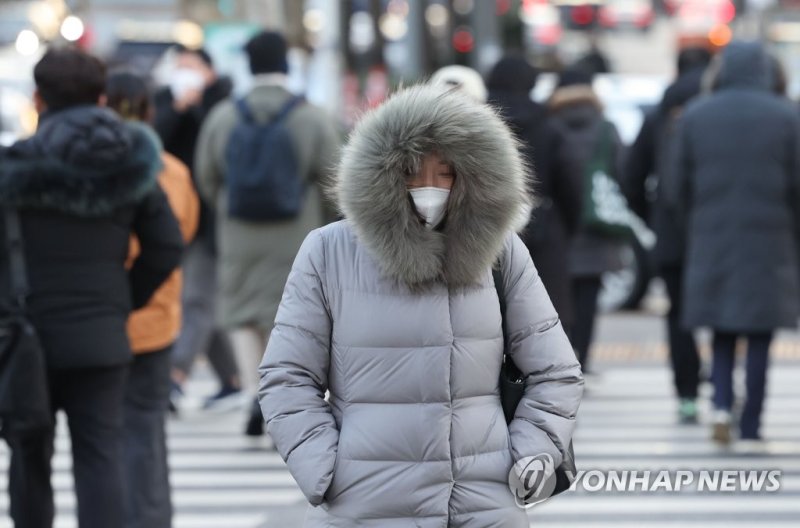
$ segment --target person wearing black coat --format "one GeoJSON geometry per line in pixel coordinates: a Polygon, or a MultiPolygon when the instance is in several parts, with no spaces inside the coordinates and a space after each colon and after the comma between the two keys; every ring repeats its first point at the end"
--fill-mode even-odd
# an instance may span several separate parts
{"type": "Polygon", "coordinates": [[[775,95],[771,61],[760,44],[739,42],[727,46],[716,66],[713,93],[690,104],[682,116],[671,148],[671,172],[664,192],[687,236],[682,323],[688,328],[708,327],[713,330],[714,439],[722,444],[730,441],[731,412],[734,400],[732,377],[737,337],[747,338],[747,397],[739,423],[740,438],[758,444],[765,391],[768,351],[774,331],[782,327],[796,327],[800,312],[800,268],[798,258],[800,226],[800,119],[794,107],[784,98],[775,95]]]}
{"type": "MultiPolygon", "coordinates": [[[[563,139],[558,149],[553,152],[553,163],[564,179],[570,178],[576,187],[581,189],[579,205],[574,206],[579,213],[583,214],[583,180],[587,165],[594,158],[601,141],[608,142],[604,160],[610,177],[618,180],[621,144],[616,127],[605,119],[603,106],[592,86],[592,76],[579,68],[569,68],[560,74],[558,84],[548,103],[551,124],[563,139]]],[[[570,337],[583,369],[584,373],[589,372],[589,353],[593,335],[601,284],[601,278],[604,273],[619,270],[623,265],[621,257],[624,242],[592,232],[581,222],[571,244],[568,270],[571,277],[571,288],[575,310],[574,321],[570,337]]]]}
{"type": "Polygon", "coordinates": [[[547,108],[531,99],[531,91],[535,88],[538,72],[521,55],[508,55],[500,60],[493,68],[488,77],[489,103],[498,109],[521,143],[524,157],[534,172],[532,193],[539,198],[538,207],[533,211],[531,221],[522,235],[523,240],[530,252],[563,325],[569,332],[574,320],[574,309],[570,285],[569,263],[570,241],[578,226],[581,210],[581,183],[572,172],[563,170],[561,165],[554,163],[553,155],[561,149],[563,139],[550,123],[547,108]]]}
{"type": "MultiPolygon", "coordinates": [[[[26,311],[38,334],[44,350],[52,409],[65,411],[70,429],[80,528],[123,527],[123,485],[122,464],[123,398],[128,365],[132,358],[125,328],[130,311],[143,305],[179,263],[184,243],[176,221],[156,179],[161,167],[157,137],[144,128],[125,124],[110,110],[97,106],[105,85],[105,68],[99,60],[76,50],[49,50],[34,69],[37,90],[35,98],[41,117],[36,135],[0,150],[0,207],[18,210],[30,289],[26,311]],[[128,270],[125,265],[132,233],[140,240],[141,253],[128,270]]],[[[17,528],[52,527],[54,515],[53,493],[50,482],[55,424],[55,416],[50,429],[9,440],[12,453],[9,474],[10,512],[17,528]]],[[[0,254],[0,304],[10,297],[8,252],[0,254]]],[[[0,219],[0,234],[7,245],[5,219],[0,219]]]]}
{"type": "Polygon", "coordinates": [[[652,256],[657,272],[664,280],[670,302],[670,309],[667,316],[668,339],[675,386],[679,400],[679,419],[685,423],[697,422],[697,407],[696,402],[700,377],[700,360],[693,334],[681,326],[682,283],[684,244],[682,233],[665,202],[662,179],[668,176],[667,168],[669,147],[675,125],[685,106],[700,93],[703,75],[712,58],[710,52],[703,48],[687,48],[680,53],[678,59],[678,77],[666,90],[660,104],[646,116],[639,134],[630,149],[624,166],[623,189],[631,207],[640,217],[646,219],[658,238],[652,256]],[[648,186],[656,182],[656,191],[654,197],[648,195],[648,186]]]}
{"type": "MultiPolygon", "coordinates": [[[[209,406],[237,398],[240,385],[238,371],[229,339],[216,323],[216,296],[217,292],[215,226],[213,208],[201,198],[200,219],[196,237],[187,249],[183,264],[184,283],[182,303],[183,307],[183,319],[182,330],[172,352],[172,377],[175,396],[179,394],[197,356],[205,353],[222,387],[217,395],[209,399],[209,406]]],[[[208,114],[217,104],[231,96],[233,84],[229,78],[218,76],[214,70],[211,58],[204,49],[194,50],[179,46],[170,52],[174,58],[174,67],[170,74],[171,85],[156,91],[154,97],[155,117],[153,126],[162,140],[165,150],[176,157],[188,167],[196,187],[195,153],[200,130],[208,114]]]]}

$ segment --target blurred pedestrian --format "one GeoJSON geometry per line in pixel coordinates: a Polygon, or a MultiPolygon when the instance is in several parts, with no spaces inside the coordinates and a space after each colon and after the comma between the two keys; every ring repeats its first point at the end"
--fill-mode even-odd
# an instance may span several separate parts
{"type": "Polygon", "coordinates": [[[502,58],[493,68],[488,76],[489,102],[496,107],[521,143],[524,159],[535,175],[529,192],[537,197],[538,205],[521,237],[532,256],[544,284],[565,329],[570,332],[574,321],[573,314],[574,309],[570,285],[569,258],[571,239],[578,227],[582,207],[581,182],[575,171],[564,170],[563,164],[555,163],[555,156],[562,148],[564,139],[550,122],[547,107],[531,100],[531,93],[536,84],[538,73],[522,55],[509,55],[502,58]]]}
{"type": "MultiPolygon", "coordinates": [[[[153,296],[147,305],[132,313],[128,321],[128,333],[134,358],[130,368],[125,397],[125,456],[127,491],[125,528],[170,528],[172,515],[165,425],[170,393],[170,352],[180,330],[182,274],[177,269],[153,296]]],[[[177,158],[163,151],[161,157],[164,166],[158,177],[159,184],[165,193],[180,227],[185,243],[189,243],[195,234],[199,217],[199,202],[188,169],[177,158]]],[[[118,72],[109,75],[106,88],[107,104],[126,120],[145,123],[151,122],[153,114],[151,94],[145,79],[132,73],[118,72]]],[[[140,251],[138,239],[132,238],[129,259],[134,260],[140,251]]]]}
{"type": "Polygon", "coordinates": [[[680,52],[678,59],[678,77],[666,90],[658,107],[646,116],[641,129],[627,156],[623,184],[629,204],[638,215],[647,220],[657,236],[653,259],[657,272],[664,280],[670,304],[667,320],[668,340],[675,387],[679,401],[678,419],[685,424],[697,422],[697,400],[700,377],[700,360],[698,350],[692,333],[681,325],[683,263],[685,244],[684,235],[666,202],[664,179],[670,176],[668,168],[670,147],[677,122],[686,106],[701,92],[702,78],[711,60],[711,53],[706,48],[688,48],[680,52]],[[656,187],[654,196],[650,195],[653,183],[656,187]]]}
{"type": "MultiPolygon", "coordinates": [[[[162,164],[156,138],[141,125],[125,123],[111,110],[97,106],[105,92],[105,67],[98,59],[74,49],[49,49],[34,68],[36,106],[41,118],[35,136],[0,151],[0,204],[18,210],[30,285],[27,310],[45,350],[52,409],[65,411],[70,431],[79,528],[124,527],[123,509],[124,497],[124,420],[123,403],[131,353],[125,326],[130,311],[143,306],[179,263],[183,245],[180,230],[156,179],[162,164]],[[139,253],[128,271],[125,267],[131,233],[139,240],[139,253]]],[[[50,480],[56,417],[48,430],[11,441],[11,461],[9,471],[10,512],[17,528],[52,527],[54,515],[53,491],[50,480]]],[[[5,251],[0,257],[0,298],[8,300],[8,260],[5,251]]],[[[3,234],[8,226],[1,220],[3,234]]]]}
{"type": "Polygon", "coordinates": [[[451,87],[462,90],[473,99],[480,103],[485,103],[488,95],[487,89],[481,76],[476,70],[462,65],[450,65],[441,68],[432,75],[430,81],[431,85],[439,85],[451,87]]]}
{"type": "Polygon", "coordinates": [[[764,401],[769,348],[774,331],[780,327],[795,327],[800,313],[800,278],[798,274],[798,234],[800,230],[800,119],[791,103],[773,94],[774,82],[769,58],[760,44],[735,42],[722,52],[714,93],[690,105],[683,114],[673,145],[672,171],[665,192],[687,232],[687,251],[685,261],[683,324],[688,328],[708,327],[713,330],[714,440],[723,444],[730,441],[734,395],[732,378],[737,338],[747,339],[747,396],[739,423],[741,439],[749,446],[761,439],[760,420],[764,401]]]}
{"type": "MultiPolygon", "coordinates": [[[[571,174],[572,181],[583,181],[583,176],[589,164],[598,156],[603,156],[602,164],[608,168],[610,178],[619,179],[620,141],[616,128],[604,118],[603,106],[592,87],[592,76],[580,69],[568,69],[560,74],[557,87],[548,103],[553,126],[564,139],[555,155],[554,163],[562,174],[571,174]]],[[[592,342],[602,275],[607,272],[616,271],[624,267],[621,259],[622,243],[617,239],[590,231],[581,223],[571,245],[569,266],[574,309],[571,340],[584,372],[589,372],[589,350],[592,342]]]]}
{"type": "MultiPolygon", "coordinates": [[[[183,323],[181,333],[172,351],[173,367],[174,396],[178,397],[197,357],[202,354],[206,355],[220,383],[220,390],[206,401],[205,408],[223,410],[239,404],[240,380],[228,336],[216,323],[215,317],[217,290],[215,232],[212,208],[201,199],[200,222],[196,238],[187,249],[183,264],[184,281],[183,296],[183,323]]],[[[178,46],[170,51],[173,62],[167,64],[166,86],[155,94],[155,127],[164,144],[165,150],[175,156],[188,167],[195,181],[196,175],[194,160],[198,138],[202,124],[213,107],[230,96],[232,89],[231,79],[216,74],[210,55],[204,49],[191,49],[178,46]]]]}
{"type": "Polygon", "coordinates": [[[271,437],[310,504],[305,526],[352,526],[367,518],[373,526],[403,525],[468,526],[528,527],[526,511],[517,506],[507,478],[515,461],[545,453],[559,466],[571,438],[583,384],[579,366],[526,248],[511,228],[526,202],[526,175],[512,133],[487,105],[479,105],[462,92],[420,85],[398,93],[359,122],[343,155],[336,192],[345,219],[310,233],[294,262],[261,368],[261,401],[271,437]],[[496,263],[502,277],[501,294],[506,298],[505,329],[514,363],[523,371],[528,389],[507,427],[497,384],[504,352],[502,319],[491,267],[496,263]]]}
{"type": "Polygon", "coordinates": [[[248,41],[246,49],[254,79],[254,88],[242,99],[225,101],[215,108],[204,125],[198,142],[196,176],[200,191],[208,203],[216,206],[219,237],[220,312],[223,326],[230,330],[244,391],[253,403],[246,429],[248,436],[263,435],[263,418],[256,401],[258,368],[293,259],[307,233],[334,217],[325,206],[319,183],[336,161],[340,140],[334,122],[324,111],[287,91],[287,49],[285,39],[276,32],[261,32],[248,41]]]}

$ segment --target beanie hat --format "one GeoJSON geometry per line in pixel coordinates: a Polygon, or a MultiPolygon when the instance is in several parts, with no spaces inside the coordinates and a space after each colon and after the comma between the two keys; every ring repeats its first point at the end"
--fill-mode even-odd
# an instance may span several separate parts
{"type": "Polygon", "coordinates": [[[577,85],[592,85],[592,75],[584,70],[572,67],[565,70],[559,75],[558,86],[560,88],[577,85]]]}
{"type": "Polygon", "coordinates": [[[263,31],[249,40],[245,47],[249,60],[251,72],[255,74],[280,73],[288,73],[287,52],[287,46],[286,41],[283,36],[279,33],[271,31],[263,31]]]}
{"type": "Polygon", "coordinates": [[[478,72],[468,67],[459,65],[450,65],[442,68],[435,72],[429,81],[433,85],[457,87],[474,100],[480,103],[485,103],[487,99],[487,91],[482,78],[478,72]]]}

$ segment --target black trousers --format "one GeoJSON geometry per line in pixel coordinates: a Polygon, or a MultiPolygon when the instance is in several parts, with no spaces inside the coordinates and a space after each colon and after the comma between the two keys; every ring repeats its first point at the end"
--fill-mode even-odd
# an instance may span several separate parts
{"type": "Polygon", "coordinates": [[[572,290],[575,313],[571,334],[571,341],[576,354],[584,372],[588,371],[589,351],[593,336],[596,316],[598,298],[601,287],[601,280],[599,276],[575,277],[572,281],[572,290]]]}
{"type": "MultiPolygon", "coordinates": [[[[63,409],[66,413],[71,437],[74,475],[79,528],[111,528],[123,526],[123,462],[122,440],[123,420],[122,405],[128,366],[105,368],[91,368],[50,370],[48,374],[53,410],[63,409]]],[[[51,484],[51,460],[54,450],[54,427],[49,430],[10,441],[11,455],[9,475],[10,512],[16,528],[51,528],[54,520],[54,502],[51,484]]]]}
{"type": "Polygon", "coordinates": [[[171,365],[170,348],[159,351],[136,355],[130,368],[125,397],[125,435],[126,517],[125,528],[170,528],[172,515],[169,479],[167,443],[165,429],[165,424],[170,392],[170,369],[171,365]]]}
{"type": "Polygon", "coordinates": [[[682,269],[679,265],[661,268],[660,273],[665,282],[667,291],[671,306],[667,316],[668,341],[675,386],[679,398],[697,398],[700,373],[700,360],[698,350],[692,333],[681,326],[683,294],[682,289],[682,269]]]}

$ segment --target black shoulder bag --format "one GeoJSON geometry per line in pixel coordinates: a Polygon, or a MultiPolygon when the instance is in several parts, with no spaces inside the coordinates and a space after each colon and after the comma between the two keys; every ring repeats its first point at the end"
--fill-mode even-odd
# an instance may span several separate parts
{"type": "MultiPolygon", "coordinates": [[[[525,379],[522,373],[516,366],[508,353],[509,346],[508,335],[505,327],[506,319],[506,303],[503,283],[502,272],[498,269],[493,269],[492,272],[496,291],[499,299],[504,340],[504,350],[503,363],[501,367],[499,385],[502,405],[506,421],[509,425],[514,417],[516,410],[524,395],[525,387],[525,379]]],[[[575,462],[573,445],[571,441],[568,448],[564,454],[562,464],[555,470],[556,478],[556,485],[550,497],[560,494],[569,489],[576,476],[577,470],[575,462]]]]}
{"type": "Polygon", "coordinates": [[[44,352],[35,330],[26,314],[26,303],[29,290],[20,221],[16,210],[5,207],[3,211],[5,224],[6,251],[8,258],[10,299],[1,301],[0,310],[0,438],[10,439],[50,427],[53,419],[50,403],[44,352]]]}

